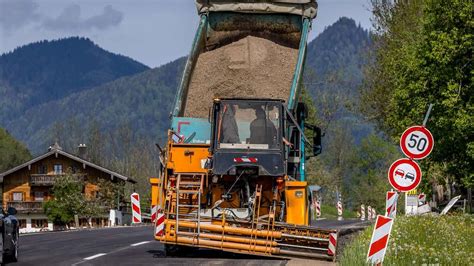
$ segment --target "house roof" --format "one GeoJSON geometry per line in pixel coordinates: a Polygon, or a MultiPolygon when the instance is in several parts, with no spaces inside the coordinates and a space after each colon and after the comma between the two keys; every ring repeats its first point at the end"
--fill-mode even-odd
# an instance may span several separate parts
{"type": "Polygon", "coordinates": [[[59,154],[81,163],[89,167],[91,167],[103,172],[107,173],[111,175],[111,177],[116,177],[121,179],[132,183],[136,183],[136,180],[130,177],[125,176],[93,163],[86,160],[64,151],[59,147],[59,146],[55,145],[49,148],[51,149],[46,153],[35,158],[20,165],[8,170],[4,173],[0,173],[0,178],[2,181],[5,176],[27,167],[32,164],[50,156],[53,155],[59,154]]]}

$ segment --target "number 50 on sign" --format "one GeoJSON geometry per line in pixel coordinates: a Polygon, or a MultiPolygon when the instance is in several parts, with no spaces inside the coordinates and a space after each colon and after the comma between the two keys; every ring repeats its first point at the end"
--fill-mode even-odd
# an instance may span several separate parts
{"type": "Polygon", "coordinates": [[[407,129],[402,135],[400,141],[400,146],[404,154],[409,158],[418,160],[426,157],[430,154],[433,149],[434,143],[434,139],[430,131],[426,128],[422,126],[414,126],[407,129]]]}

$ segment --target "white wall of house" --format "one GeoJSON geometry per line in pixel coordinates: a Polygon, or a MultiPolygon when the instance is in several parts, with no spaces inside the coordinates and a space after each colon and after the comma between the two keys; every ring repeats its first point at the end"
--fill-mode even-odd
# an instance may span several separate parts
{"type": "Polygon", "coordinates": [[[123,225],[123,223],[122,218],[123,220],[122,212],[114,209],[111,209],[109,215],[109,221],[108,225],[111,226],[116,226],[123,225]]]}
{"type": "Polygon", "coordinates": [[[19,220],[26,220],[26,227],[22,228],[19,229],[21,234],[22,233],[29,233],[45,231],[52,231],[53,229],[53,224],[51,221],[50,222],[45,214],[17,214],[16,217],[19,220]],[[32,220],[48,220],[47,222],[47,227],[45,224],[38,227],[35,227],[32,222],[32,220]]]}

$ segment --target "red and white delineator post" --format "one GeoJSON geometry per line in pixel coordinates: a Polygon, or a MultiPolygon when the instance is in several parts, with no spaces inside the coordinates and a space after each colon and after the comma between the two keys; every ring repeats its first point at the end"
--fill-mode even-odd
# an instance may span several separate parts
{"type": "Polygon", "coordinates": [[[312,206],[315,212],[316,219],[317,217],[318,219],[321,215],[321,210],[319,197],[315,196],[313,196],[312,201],[312,206]]]}
{"type": "Polygon", "coordinates": [[[141,212],[140,203],[140,198],[138,193],[132,193],[131,195],[132,213],[132,224],[137,224],[142,222],[141,212]]]}
{"type": "Polygon", "coordinates": [[[377,218],[367,254],[367,262],[370,264],[382,265],[381,264],[383,261],[385,254],[390,235],[393,223],[394,218],[386,217],[378,214],[377,218]]]}
{"type": "Polygon", "coordinates": [[[371,208],[372,212],[372,219],[376,219],[377,217],[376,209],[375,208],[371,208]]]}
{"type": "Polygon", "coordinates": [[[360,217],[363,222],[365,219],[365,206],[366,205],[362,204],[360,209],[361,217],[360,217]]]}
{"type": "Polygon", "coordinates": [[[150,212],[151,221],[153,224],[156,220],[156,218],[158,207],[157,205],[151,205],[151,214],[150,212]]]}
{"type": "Polygon", "coordinates": [[[318,218],[321,217],[321,205],[319,200],[317,200],[316,203],[315,208],[316,206],[315,210],[316,208],[316,215],[318,218]]]}
{"type": "Polygon", "coordinates": [[[385,216],[392,218],[394,218],[396,217],[396,213],[398,196],[399,196],[397,192],[393,191],[388,191],[386,195],[386,211],[385,216]]]}
{"type": "Polygon", "coordinates": [[[370,205],[368,206],[367,207],[367,220],[372,220],[372,209],[370,205]]]}
{"type": "Polygon", "coordinates": [[[164,235],[164,229],[165,215],[159,206],[158,205],[156,215],[155,232],[155,236],[159,236],[160,237],[164,235]]]}
{"type": "Polygon", "coordinates": [[[342,215],[343,213],[343,208],[342,203],[339,199],[337,203],[337,204],[338,220],[342,220],[343,219],[342,215]]]}

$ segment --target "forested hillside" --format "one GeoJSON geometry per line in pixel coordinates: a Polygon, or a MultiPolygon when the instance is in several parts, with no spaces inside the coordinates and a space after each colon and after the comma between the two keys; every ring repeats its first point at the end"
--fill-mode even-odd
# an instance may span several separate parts
{"type": "Polygon", "coordinates": [[[129,77],[125,77],[88,90],[72,94],[60,100],[48,102],[30,110],[10,124],[9,128],[14,135],[23,136],[33,151],[42,152],[50,143],[54,142],[54,126],[59,122],[65,124],[73,120],[80,128],[87,128],[94,123],[99,125],[100,130],[107,132],[113,131],[125,125],[133,129],[135,134],[146,137],[153,141],[166,134],[165,129],[169,117],[169,113],[182,68],[184,64],[184,59],[180,59],[158,68],[149,70],[129,77]]]}
{"type": "Polygon", "coordinates": [[[352,81],[352,87],[356,87],[357,83],[361,81],[363,76],[363,67],[367,61],[366,53],[370,45],[370,41],[369,32],[356,24],[354,20],[349,18],[344,17],[339,19],[336,23],[328,27],[314,40],[308,44],[308,58],[306,64],[306,68],[313,70],[306,74],[312,74],[321,77],[337,73],[346,81],[352,81]]]}
{"type": "Polygon", "coordinates": [[[371,37],[368,31],[357,25],[354,20],[347,18],[340,18],[336,23],[328,27],[313,41],[308,46],[308,55],[305,72],[305,87],[314,102],[314,123],[321,127],[324,135],[323,140],[323,153],[317,157],[310,159],[307,164],[309,182],[325,187],[322,196],[327,204],[334,204],[336,192],[341,193],[344,205],[349,208],[360,202],[368,203],[377,206],[378,199],[383,197],[382,192],[386,185],[381,177],[385,175],[386,168],[398,154],[396,147],[374,131],[372,124],[368,123],[357,108],[365,103],[360,102],[359,90],[363,80],[365,66],[370,59],[371,37]],[[372,187],[379,187],[383,190],[376,190],[372,193],[364,193],[372,187]]]}
{"type": "Polygon", "coordinates": [[[4,129],[0,127],[0,174],[7,170],[27,161],[32,158],[28,149],[24,145],[16,140],[4,129]]]}
{"type": "Polygon", "coordinates": [[[331,123],[344,120],[344,123],[352,123],[351,133],[355,138],[358,143],[362,137],[367,135],[370,130],[370,126],[365,123],[357,110],[355,110],[359,100],[359,88],[362,84],[364,67],[369,59],[370,41],[369,32],[357,25],[354,20],[342,17],[335,23],[328,27],[314,40],[308,44],[308,52],[305,73],[304,85],[314,100],[320,119],[319,124],[324,128],[334,127],[331,123]]]}
{"type": "Polygon", "coordinates": [[[150,68],[127,57],[111,53],[101,48],[86,38],[73,37],[51,41],[43,41],[22,46],[9,53],[4,54],[0,56],[0,92],[7,97],[0,97],[0,123],[4,124],[9,120],[17,117],[26,110],[50,101],[60,99],[73,93],[82,91],[121,77],[138,73],[150,68]]]}

